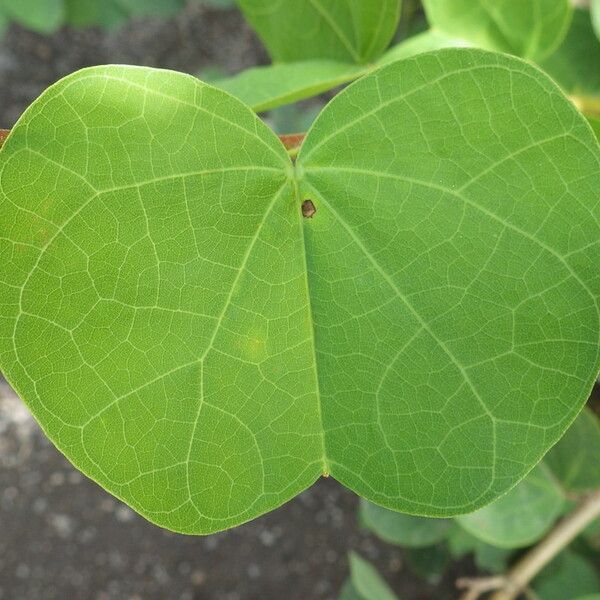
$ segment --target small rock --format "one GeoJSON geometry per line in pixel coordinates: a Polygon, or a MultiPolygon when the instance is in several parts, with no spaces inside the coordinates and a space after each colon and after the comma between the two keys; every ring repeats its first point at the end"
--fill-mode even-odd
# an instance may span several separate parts
{"type": "Polygon", "coordinates": [[[33,503],[32,508],[33,512],[38,515],[43,513],[46,511],[48,503],[46,499],[44,498],[36,498],[33,503]]]}
{"type": "Polygon", "coordinates": [[[117,520],[123,523],[131,522],[135,517],[135,513],[129,508],[122,505],[117,508],[116,512],[116,516],[117,520]]]}
{"type": "Polygon", "coordinates": [[[63,472],[55,472],[50,475],[49,482],[49,484],[53,487],[58,487],[64,485],[66,478],[63,472]]]}
{"type": "Polygon", "coordinates": [[[16,570],[16,576],[20,579],[26,579],[28,578],[30,574],[30,570],[29,566],[24,563],[19,563],[16,570]]]}
{"type": "Polygon", "coordinates": [[[72,534],[74,529],[74,525],[73,521],[69,516],[62,514],[55,514],[50,516],[49,521],[50,524],[61,538],[69,538],[72,534]]]}
{"type": "Polygon", "coordinates": [[[247,568],[247,573],[249,578],[254,579],[255,579],[259,578],[261,574],[261,570],[259,566],[255,563],[251,563],[247,568]]]}
{"type": "Polygon", "coordinates": [[[201,586],[205,583],[206,579],[206,575],[204,571],[197,569],[192,572],[190,579],[193,585],[197,587],[201,586]]]}

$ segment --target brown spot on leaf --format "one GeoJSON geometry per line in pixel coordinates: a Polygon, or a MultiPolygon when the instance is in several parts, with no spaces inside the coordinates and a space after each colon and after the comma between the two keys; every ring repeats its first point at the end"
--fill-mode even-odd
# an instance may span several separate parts
{"type": "Polygon", "coordinates": [[[304,218],[312,218],[316,214],[317,210],[312,200],[308,199],[302,203],[302,214],[304,218]]]}

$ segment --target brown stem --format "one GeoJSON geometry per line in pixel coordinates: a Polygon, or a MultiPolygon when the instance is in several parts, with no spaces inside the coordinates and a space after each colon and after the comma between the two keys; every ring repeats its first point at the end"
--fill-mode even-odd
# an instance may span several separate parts
{"type": "Polygon", "coordinates": [[[551,532],[538,544],[527,553],[503,576],[491,578],[461,580],[456,584],[467,590],[461,600],[476,600],[484,594],[494,591],[489,600],[514,600],[522,593],[526,593],[529,584],[549,562],[553,559],[563,550],[593,521],[600,516],[600,488],[583,497],[575,509],[558,522],[551,532]]]}
{"type": "Polygon", "coordinates": [[[600,488],[584,497],[578,506],[570,513],[557,523],[554,529],[536,546],[525,555],[509,572],[506,577],[508,584],[493,595],[490,600],[514,600],[518,595],[541,570],[568,545],[593,521],[600,516],[600,488]]]}
{"type": "Polygon", "coordinates": [[[4,142],[8,136],[10,132],[10,130],[2,129],[0,129],[0,148],[3,146],[4,142]]]}
{"type": "Polygon", "coordinates": [[[288,134],[280,135],[279,138],[283,144],[285,148],[289,151],[299,149],[299,148],[304,140],[306,135],[305,133],[301,133],[297,134],[288,134]]]}

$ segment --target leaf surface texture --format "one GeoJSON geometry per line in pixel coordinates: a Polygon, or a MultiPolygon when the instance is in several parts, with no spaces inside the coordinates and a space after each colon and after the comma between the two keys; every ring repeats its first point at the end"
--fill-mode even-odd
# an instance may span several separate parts
{"type": "Polygon", "coordinates": [[[598,371],[600,278],[598,274],[600,168],[597,145],[587,124],[547,76],[520,60],[475,50],[456,49],[425,54],[381,68],[344,90],[318,118],[293,166],[277,137],[241,101],[182,74],[132,67],[105,67],[83,70],[48,89],[21,118],[0,153],[0,365],[50,437],[76,466],[155,523],[185,533],[207,533],[236,525],[275,508],[328,473],[372,502],[402,511],[431,516],[448,516],[477,509],[499,496],[524,477],[579,413],[598,371]],[[317,211],[311,220],[302,217],[301,204],[310,198],[317,211]]]}

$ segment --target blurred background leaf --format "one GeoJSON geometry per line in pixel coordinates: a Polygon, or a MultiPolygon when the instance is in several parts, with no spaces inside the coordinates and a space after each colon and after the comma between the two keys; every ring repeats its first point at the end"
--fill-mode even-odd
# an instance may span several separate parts
{"type": "Polygon", "coordinates": [[[535,543],[551,528],[564,506],[565,498],[553,475],[545,465],[541,464],[534,468],[527,477],[500,499],[477,511],[457,518],[457,522],[472,535],[489,544],[502,548],[521,548],[535,543]]]}
{"type": "Polygon", "coordinates": [[[372,565],[355,553],[350,553],[350,578],[343,588],[340,600],[399,600],[385,581],[372,565]]]}
{"type": "Polygon", "coordinates": [[[431,546],[443,540],[446,536],[452,524],[452,520],[446,519],[435,519],[418,517],[392,511],[376,505],[365,500],[361,500],[360,513],[363,525],[370,529],[381,539],[389,543],[409,548],[421,548],[431,546]]]}
{"type": "Polygon", "coordinates": [[[596,569],[592,563],[575,553],[567,550],[560,555],[545,568],[534,582],[533,589],[540,600],[565,600],[596,593],[600,590],[600,579],[596,569]]]}

